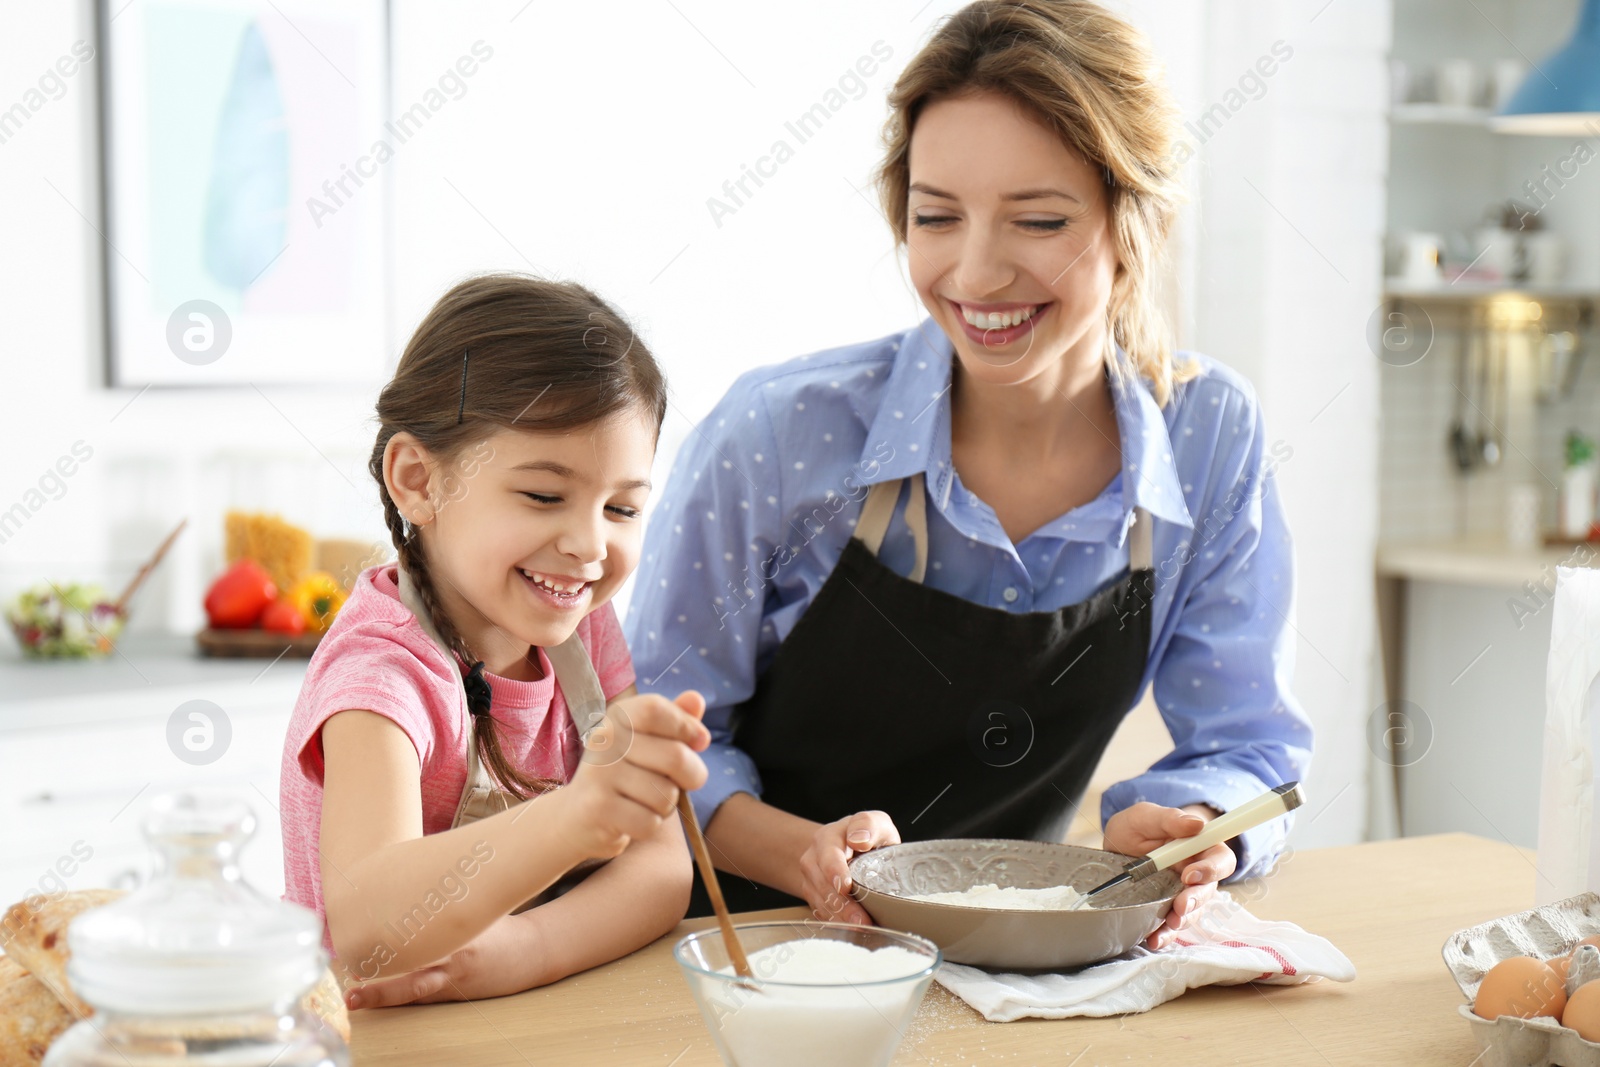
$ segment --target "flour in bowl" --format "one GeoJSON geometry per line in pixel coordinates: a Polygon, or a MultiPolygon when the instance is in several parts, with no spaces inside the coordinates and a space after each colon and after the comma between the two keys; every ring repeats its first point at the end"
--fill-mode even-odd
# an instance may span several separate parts
{"type": "Polygon", "coordinates": [[[913,896],[907,899],[935,903],[1005,910],[1039,911],[1074,910],[1092,906],[1085,895],[1071,886],[1058,886],[1035,889],[1000,887],[994,884],[987,884],[972,887],[962,891],[943,892],[913,896]]]}
{"type": "Polygon", "coordinates": [[[765,983],[755,990],[732,984],[694,988],[714,1036],[731,1056],[730,1062],[777,1067],[812,1067],[821,1062],[843,1067],[872,1067],[889,1063],[931,980],[932,958],[894,945],[872,950],[845,941],[817,938],[777,944],[751,953],[748,960],[758,981],[765,983]]]}

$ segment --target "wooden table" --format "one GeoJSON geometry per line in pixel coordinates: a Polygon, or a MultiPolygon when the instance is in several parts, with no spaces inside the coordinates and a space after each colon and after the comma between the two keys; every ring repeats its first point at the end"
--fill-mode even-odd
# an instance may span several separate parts
{"type": "MultiPolygon", "coordinates": [[[[934,983],[895,1059],[895,1065],[1003,1064],[1080,1066],[1158,1062],[1166,1066],[1223,1064],[1395,1065],[1469,1067],[1478,1050],[1456,1008],[1464,1000],[1441,960],[1440,947],[1453,931],[1533,905],[1533,853],[1471,835],[1451,834],[1290,853],[1270,878],[1237,886],[1237,894],[1260,918],[1289,920],[1328,938],[1352,959],[1359,975],[1353,983],[1320,982],[1296,987],[1241,986],[1198,989],[1143,1014],[1104,1019],[1030,1020],[994,1025],[934,983]]],[[[352,1016],[355,1067],[450,1064],[462,1067],[592,1064],[688,1066],[721,1062],[670,951],[678,938],[715,920],[686,920],[674,932],[629,957],[541,989],[495,1000],[362,1011],[352,1016]]],[[[766,918],[800,916],[794,909],[759,914],[766,918]]]]}

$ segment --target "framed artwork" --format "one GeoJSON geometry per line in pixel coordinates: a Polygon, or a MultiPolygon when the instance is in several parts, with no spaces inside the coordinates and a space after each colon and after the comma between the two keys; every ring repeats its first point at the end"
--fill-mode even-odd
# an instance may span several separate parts
{"type": "Polygon", "coordinates": [[[107,380],[112,387],[364,383],[378,379],[387,353],[387,219],[390,152],[381,152],[388,96],[388,10],[383,0],[100,0],[102,173],[107,380]]]}

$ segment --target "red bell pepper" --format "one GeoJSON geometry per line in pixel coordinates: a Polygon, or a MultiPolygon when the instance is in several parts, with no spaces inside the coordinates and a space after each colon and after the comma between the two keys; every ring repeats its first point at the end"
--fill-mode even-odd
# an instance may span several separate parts
{"type": "Polygon", "coordinates": [[[221,629],[241,629],[255,627],[268,606],[277,599],[278,590],[270,575],[255,560],[241,559],[221,575],[211,587],[205,598],[204,604],[211,627],[221,629]]]}

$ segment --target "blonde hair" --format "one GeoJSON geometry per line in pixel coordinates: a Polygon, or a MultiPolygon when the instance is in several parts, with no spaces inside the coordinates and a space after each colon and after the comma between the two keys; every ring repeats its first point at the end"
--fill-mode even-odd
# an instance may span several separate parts
{"type": "Polygon", "coordinates": [[[1063,142],[1104,173],[1118,267],[1107,306],[1106,359],[1109,372],[1119,378],[1132,369],[1150,381],[1157,403],[1165,407],[1174,385],[1198,374],[1194,361],[1177,361],[1169,322],[1156,304],[1155,278],[1182,195],[1174,152],[1178,113],[1143,34],[1092,0],[978,0],[950,16],[899,76],[888,97],[890,115],[883,130],[886,155],[875,176],[882,204],[898,246],[906,244],[910,141],[919,114],[932,101],[991,91],[1013,100],[1059,135],[1063,142]],[[1113,341],[1125,351],[1130,368],[1117,358],[1113,341]]]}

